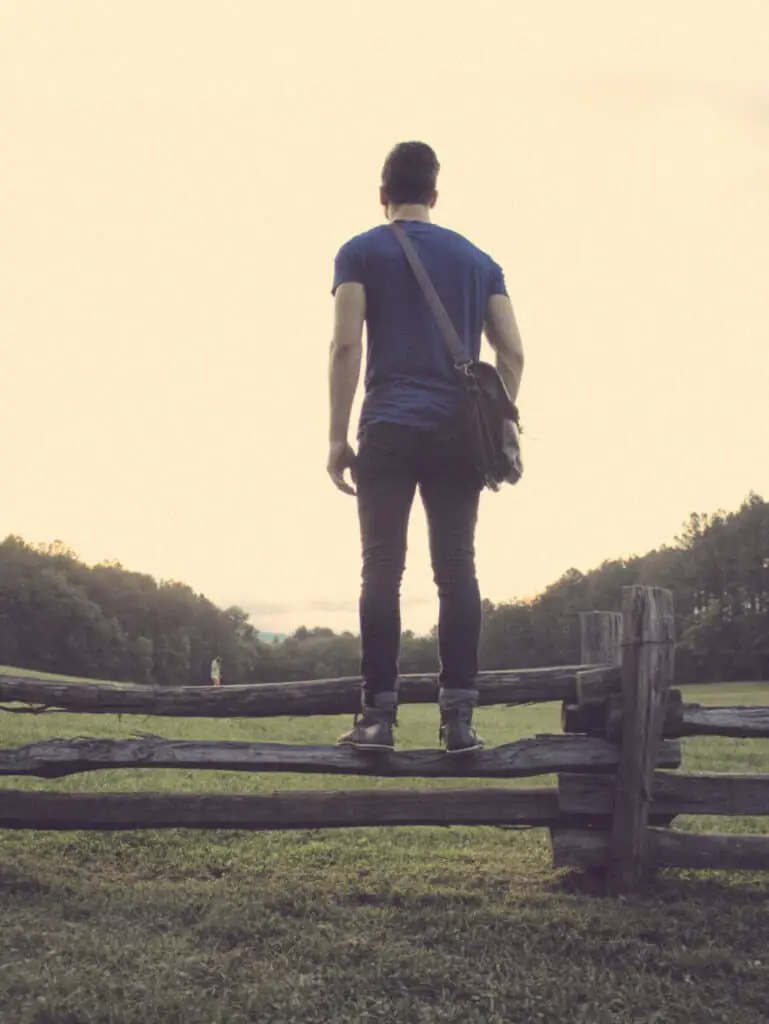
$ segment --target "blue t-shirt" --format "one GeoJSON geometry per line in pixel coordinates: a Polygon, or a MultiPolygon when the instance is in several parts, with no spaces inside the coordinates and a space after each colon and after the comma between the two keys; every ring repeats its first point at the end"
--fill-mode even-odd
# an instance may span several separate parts
{"type": "MultiPolygon", "coordinates": [[[[462,383],[448,351],[447,346],[397,238],[389,227],[383,224],[346,242],[336,255],[332,293],[344,282],[363,283],[366,296],[367,351],[365,374],[365,393],[358,431],[359,435],[368,424],[381,421],[403,424],[422,429],[438,429],[459,413],[462,383]]],[[[400,221],[424,265],[471,358],[479,359],[482,331],[489,296],[507,293],[502,268],[460,234],[428,222],[400,221]]]]}

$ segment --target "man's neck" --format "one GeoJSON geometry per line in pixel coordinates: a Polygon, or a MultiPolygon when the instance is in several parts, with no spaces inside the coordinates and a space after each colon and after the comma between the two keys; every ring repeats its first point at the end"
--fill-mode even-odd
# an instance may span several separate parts
{"type": "Polygon", "coordinates": [[[426,205],[420,204],[400,204],[388,206],[388,220],[404,220],[419,221],[429,223],[431,222],[430,210],[426,205]]]}

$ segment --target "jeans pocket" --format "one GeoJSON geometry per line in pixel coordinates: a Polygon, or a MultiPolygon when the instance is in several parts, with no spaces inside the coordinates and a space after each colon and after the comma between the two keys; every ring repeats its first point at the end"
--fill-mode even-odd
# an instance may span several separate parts
{"type": "Polygon", "coordinates": [[[376,423],[364,428],[359,445],[359,452],[396,456],[410,450],[411,446],[406,428],[400,427],[396,424],[384,423],[376,423]]]}
{"type": "Polygon", "coordinates": [[[382,486],[400,484],[411,479],[414,475],[414,440],[396,424],[372,424],[364,429],[359,441],[356,469],[357,479],[367,485],[375,481],[382,486]]]}

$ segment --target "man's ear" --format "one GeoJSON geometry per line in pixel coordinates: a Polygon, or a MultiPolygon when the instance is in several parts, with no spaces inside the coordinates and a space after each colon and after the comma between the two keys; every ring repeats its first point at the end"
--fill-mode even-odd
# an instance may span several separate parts
{"type": "Polygon", "coordinates": [[[433,192],[432,197],[429,203],[429,208],[432,209],[434,208],[437,202],[438,196],[439,194],[437,190],[433,192]]]}
{"type": "Polygon", "coordinates": [[[389,200],[384,187],[380,185],[380,193],[379,191],[380,199],[380,203],[385,210],[386,211],[389,204],[389,200]]]}

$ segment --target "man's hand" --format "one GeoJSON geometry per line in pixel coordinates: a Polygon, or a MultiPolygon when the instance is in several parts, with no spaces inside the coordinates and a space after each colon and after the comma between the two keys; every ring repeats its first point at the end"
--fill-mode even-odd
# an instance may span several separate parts
{"type": "Polygon", "coordinates": [[[355,453],[350,445],[346,442],[334,442],[330,444],[327,470],[335,486],[344,493],[354,496],[356,492],[352,486],[344,478],[345,471],[349,470],[354,484],[355,480],[355,453]]]}

